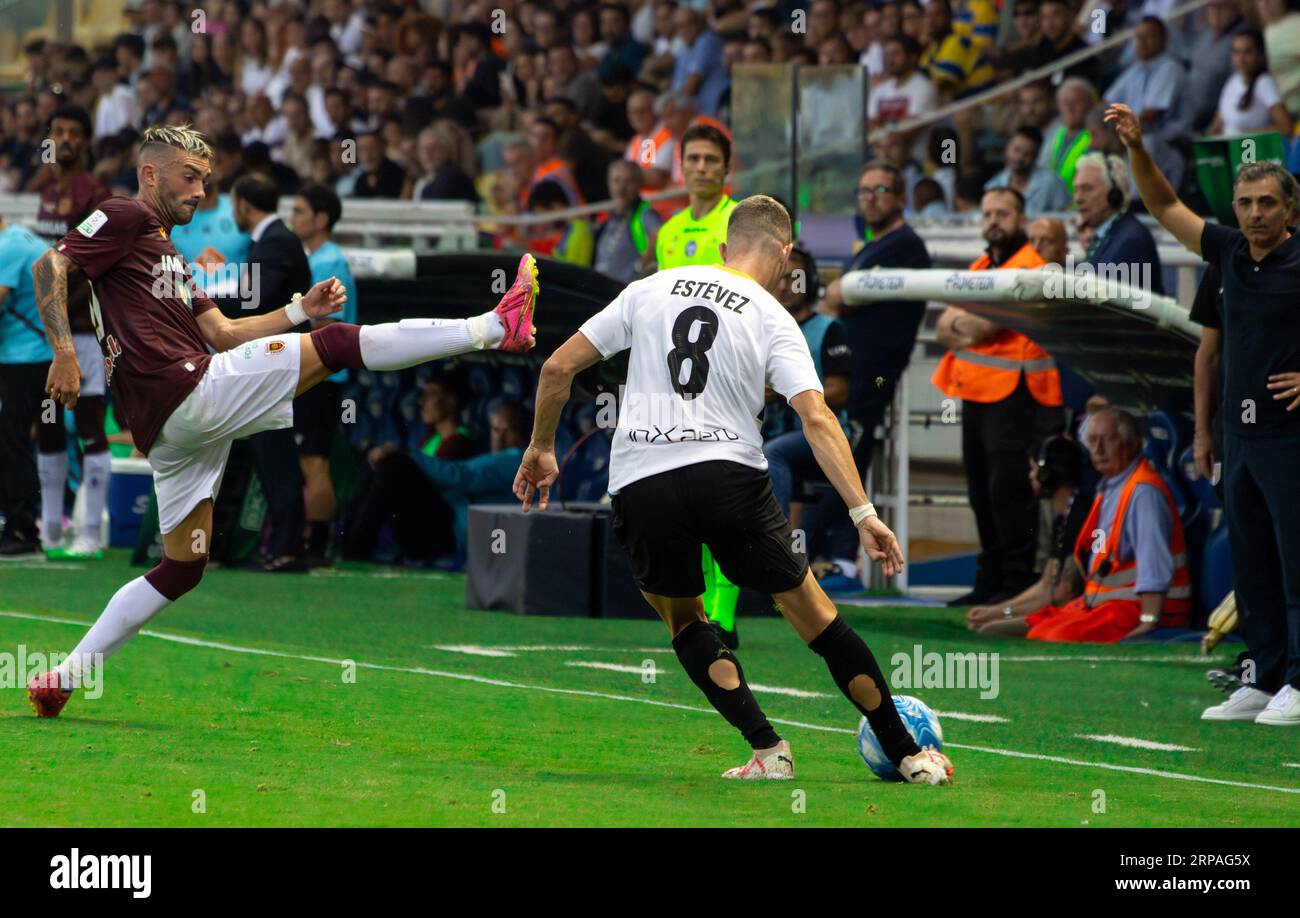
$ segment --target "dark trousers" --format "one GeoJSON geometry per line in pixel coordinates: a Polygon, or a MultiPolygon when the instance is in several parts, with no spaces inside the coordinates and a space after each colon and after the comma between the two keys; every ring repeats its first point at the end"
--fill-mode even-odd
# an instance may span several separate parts
{"type": "Polygon", "coordinates": [[[1224,433],[1224,465],[1225,512],[1233,561],[1235,587],[1240,607],[1244,612],[1243,627],[1249,658],[1255,665],[1253,686],[1273,694],[1285,683],[1300,688],[1300,488],[1295,473],[1300,454],[1300,437],[1241,437],[1226,429],[1224,433]]]}
{"type": "Polygon", "coordinates": [[[976,520],[981,549],[977,562],[976,590],[998,592],[1024,589],[1035,580],[1037,505],[1030,483],[1028,460],[1034,445],[1051,424],[1049,414],[1060,415],[1060,409],[1042,409],[1029,392],[1023,374],[1016,389],[1007,398],[995,403],[962,402],[962,453],[970,505],[976,520]]]}
{"type": "Polygon", "coordinates": [[[248,439],[254,458],[254,464],[268,504],[268,512],[271,522],[271,533],[267,554],[273,558],[285,555],[302,555],[305,550],[304,542],[305,510],[303,490],[304,482],[298,459],[298,451],[292,428],[259,432],[248,439]]]}
{"type": "Polygon", "coordinates": [[[456,552],[453,512],[434,484],[408,455],[394,452],[381,460],[358,490],[360,497],[354,502],[344,532],[344,557],[365,560],[376,543],[380,529],[386,524],[390,524],[404,559],[429,560],[456,552]]]}
{"type": "MultiPolygon", "coordinates": [[[[44,387],[50,364],[45,362],[26,364],[0,364],[0,509],[6,517],[6,535],[13,539],[36,540],[40,487],[31,434],[32,425],[39,417],[45,395],[44,387]]],[[[62,422],[62,408],[57,415],[62,422]]]]}

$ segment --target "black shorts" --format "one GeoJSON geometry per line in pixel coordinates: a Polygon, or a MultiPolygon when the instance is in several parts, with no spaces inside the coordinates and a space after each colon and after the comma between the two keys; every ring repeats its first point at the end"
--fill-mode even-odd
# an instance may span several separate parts
{"type": "Polygon", "coordinates": [[[341,387],[336,382],[324,381],[294,399],[293,406],[295,439],[298,444],[300,455],[331,456],[334,438],[340,422],[342,412],[341,399],[341,387]]]}
{"type": "Polygon", "coordinates": [[[770,477],[763,471],[732,461],[708,461],[664,472],[633,482],[612,497],[614,534],[630,556],[633,575],[642,591],[668,597],[695,597],[703,594],[702,547],[707,544],[722,571],[732,583],[770,594],[788,591],[802,583],[808,570],[807,556],[793,550],[790,525],[773,494],[770,477]]]}

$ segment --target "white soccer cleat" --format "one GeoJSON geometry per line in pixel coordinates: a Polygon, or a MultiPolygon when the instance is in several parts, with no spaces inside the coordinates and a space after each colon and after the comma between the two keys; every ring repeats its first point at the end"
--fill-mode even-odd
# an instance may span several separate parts
{"type": "Polygon", "coordinates": [[[1268,705],[1272,697],[1267,693],[1248,686],[1242,686],[1232,693],[1226,701],[1206,709],[1200,719],[1214,721],[1255,721],[1268,705]]]}
{"type": "Polygon", "coordinates": [[[757,780],[762,779],[782,780],[793,779],[794,775],[792,756],[788,742],[783,740],[777,746],[763,752],[755,751],[749,762],[744,765],[730,769],[721,776],[728,779],[757,780]]]}
{"type": "Polygon", "coordinates": [[[71,545],[65,548],[46,549],[46,557],[52,560],[81,560],[102,559],[104,555],[102,546],[98,540],[86,535],[78,535],[73,541],[71,545]]]}
{"type": "Polygon", "coordinates": [[[914,756],[904,757],[897,767],[906,782],[915,784],[938,785],[951,784],[954,771],[951,761],[943,754],[930,745],[914,756]]]}
{"type": "Polygon", "coordinates": [[[1253,721],[1258,724],[1282,726],[1300,726],[1300,692],[1289,684],[1283,686],[1273,697],[1253,721]]]}

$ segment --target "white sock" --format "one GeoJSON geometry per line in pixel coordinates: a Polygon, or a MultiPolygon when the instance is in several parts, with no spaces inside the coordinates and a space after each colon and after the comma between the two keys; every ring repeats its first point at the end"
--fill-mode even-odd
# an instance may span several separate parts
{"type": "Polygon", "coordinates": [[[84,455],[83,460],[83,486],[86,490],[84,510],[84,526],[80,537],[88,539],[98,546],[101,541],[101,532],[102,520],[111,470],[111,454],[108,450],[99,453],[84,455]]]}
{"type": "Polygon", "coordinates": [[[366,368],[377,371],[400,370],[430,361],[496,346],[504,337],[504,328],[497,316],[489,313],[467,320],[407,319],[394,323],[361,326],[359,336],[361,356],[366,368]]]}
{"type": "Polygon", "coordinates": [[[42,542],[47,546],[54,546],[62,539],[63,514],[68,462],[68,454],[64,451],[57,453],[38,453],[38,469],[41,491],[42,517],[42,542]]]}
{"type": "Polygon", "coordinates": [[[100,616],[66,660],[57,667],[64,689],[79,687],[83,675],[96,663],[107,659],[133,637],[146,622],[171,602],[154,588],[144,577],[140,576],[123,585],[113,596],[100,616]]]}

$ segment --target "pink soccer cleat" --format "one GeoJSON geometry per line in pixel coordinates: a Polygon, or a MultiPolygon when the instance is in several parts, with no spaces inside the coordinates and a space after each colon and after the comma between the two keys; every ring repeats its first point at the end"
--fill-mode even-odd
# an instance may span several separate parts
{"type": "Polygon", "coordinates": [[[520,260],[516,281],[503,297],[494,310],[505,330],[505,336],[498,346],[501,351],[521,353],[528,351],[535,345],[535,327],[532,322],[536,296],[541,288],[537,280],[538,270],[534,257],[526,253],[520,260]]]}
{"type": "Polygon", "coordinates": [[[28,684],[29,699],[38,716],[52,718],[58,715],[71,697],[72,693],[62,689],[59,673],[55,670],[35,676],[28,684]]]}

